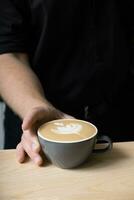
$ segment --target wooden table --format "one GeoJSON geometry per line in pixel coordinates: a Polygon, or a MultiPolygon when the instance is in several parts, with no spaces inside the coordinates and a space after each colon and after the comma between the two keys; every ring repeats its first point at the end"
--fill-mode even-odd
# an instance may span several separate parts
{"type": "Polygon", "coordinates": [[[43,167],[38,167],[34,165],[31,161],[21,164],[17,163],[16,159],[15,150],[0,150],[0,200],[91,200],[134,200],[134,142],[127,142],[125,143],[114,143],[113,151],[100,154],[93,154],[91,158],[84,164],[80,167],[76,169],[67,170],[58,168],[49,163],[43,167]]]}

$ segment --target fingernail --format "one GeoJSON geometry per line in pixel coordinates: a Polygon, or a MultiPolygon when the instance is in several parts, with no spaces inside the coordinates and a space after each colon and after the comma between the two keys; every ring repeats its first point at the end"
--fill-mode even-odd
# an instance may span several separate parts
{"type": "Polygon", "coordinates": [[[24,158],[18,158],[18,162],[21,163],[25,162],[24,161],[24,158]]]}

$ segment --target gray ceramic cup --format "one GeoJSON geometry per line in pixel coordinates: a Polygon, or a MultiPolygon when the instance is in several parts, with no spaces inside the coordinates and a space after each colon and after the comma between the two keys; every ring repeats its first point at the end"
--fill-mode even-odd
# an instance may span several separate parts
{"type": "MultiPolygon", "coordinates": [[[[41,127],[39,127],[38,131],[38,135],[39,141],[41,145],[42,149],[46,156],[50,161],[51,162],[58,167],[67,169],[72,168],[74,168],[80,165],[87,160],[93,151],[96,143],[97,141],[97,135],[98,131],[96,127],[91,123],[83,121],[85,122],[83,123],[88,123],[90,128],[92,125],[94,131],[90,137],[82,139],[83,140],[73,141],[55,141],[44,137],[41,133],[41,127]]],[[[78,120],[76,119],[78,123],[83,120],[78,120]]],[[[58,122],[58,120],[54,120],[53,122],[58,122]]],[[[65,120],[67,119],[62,119],[65,120]]]]}

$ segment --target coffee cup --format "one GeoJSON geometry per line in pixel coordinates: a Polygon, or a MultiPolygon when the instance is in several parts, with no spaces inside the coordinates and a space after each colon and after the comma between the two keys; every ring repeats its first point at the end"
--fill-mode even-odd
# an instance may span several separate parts
{"type": "Polygon", "coordinates": [[[39,141],[42,147],[42,149],[48,159],[55,165],[61,168],[65,168],[67,169],[76,167],[80,165],[87,160],[93,151],[94,151],[95,145],[97,141],[97,135],[98,131],[96,126],[89,122],[77,119],[57,119],[59,120],[54,120],[46,123],[40,126],[38,130],[38,135],[39,141]]]}

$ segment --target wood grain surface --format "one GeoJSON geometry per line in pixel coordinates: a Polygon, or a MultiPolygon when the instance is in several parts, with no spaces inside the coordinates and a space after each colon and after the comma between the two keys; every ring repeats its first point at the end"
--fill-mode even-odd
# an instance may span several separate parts
{"type": "Polygon", "coordinates": [[[126,142],[124,143],[114,143],[112,151],[104,153],[98,154],[92,154],[92,157],[89,158],[86,163],[75,169],[65,170],[67,169],[61,169],[47,162],[43,167],[38,167],[34,165],[31,161],[27,161],[26,163],[22,164],[17,163],[16,158],[16,154],[15,150],[0,150],[0,200],[91,200],[134,200],[134,142],[126,142]]]}

